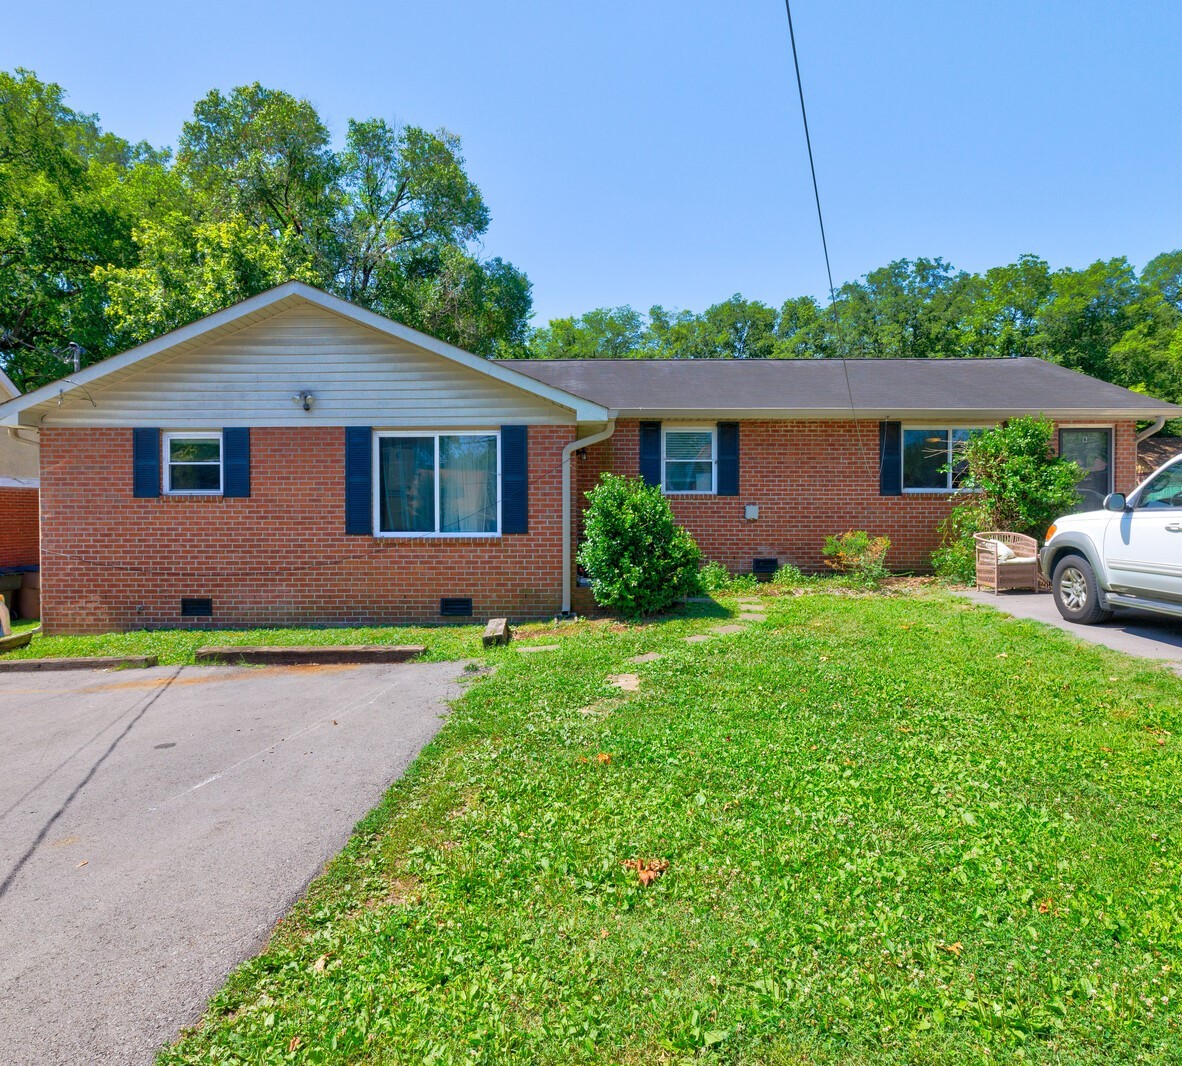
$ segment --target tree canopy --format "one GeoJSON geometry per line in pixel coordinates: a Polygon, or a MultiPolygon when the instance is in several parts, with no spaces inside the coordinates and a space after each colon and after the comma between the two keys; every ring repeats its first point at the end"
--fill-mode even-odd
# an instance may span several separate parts
{"type": "Polygon", "coordinates": [[[303,280],[482,355],[516,354],[524,350],[531,310],[530,281],[501,258],[484,258],[478,242],[489,226],[490,212],[465,168],[459,138],[447,131],[397,125],[381,118],[349,121],[339,150],[312,103],[257,83],[202,97],[181,129],[176,154],[129,142],[101,129],[98,117],[67,108],[64,89],[20,68],[0,75],[0,365],[25,389],[59,378],[72,367],[71,345],[83,348],[82,363],[90,363],[290,279],[303,280]]]}

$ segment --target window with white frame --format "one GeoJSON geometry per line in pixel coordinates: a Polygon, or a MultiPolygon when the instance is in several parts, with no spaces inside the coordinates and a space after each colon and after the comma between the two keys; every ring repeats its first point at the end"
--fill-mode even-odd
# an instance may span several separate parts
{"type": "Polygon", "coordinates": [[[499,500],[499,432],[450,433],[415,433],[390,431],[375,433],[374,462],[375,515],[378,535],[401,536],[429,534],[450,535],[496,535],[500,529],[499,500]]]}
{"type": "Polygon", "coordinates": [[[690,493],[711,493],[715,492],[717,452],[716,426],[663,426],[662,431],[662,487],[667,494],[690,493]]]}
{"type": "Polygon", "coordinates": [[[164,480],[164,493],[171,495],[214,495],[223,492],[222,435],[219,431],[188,431],[162,433],[164,480]]]}
{"type": "Polygon", "coordinates": [[[914,428],[905,427],[903,431],[902,452],[902,483],[904,492],[937,492],[960,491],[968,466],[963,457],[965,445],[982,430],[976,427],[960,428],[914,428]]]}

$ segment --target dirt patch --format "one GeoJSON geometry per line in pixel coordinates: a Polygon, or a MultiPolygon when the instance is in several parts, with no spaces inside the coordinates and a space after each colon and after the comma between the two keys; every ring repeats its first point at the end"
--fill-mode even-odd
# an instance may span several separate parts
{"type": "Polygon", "coordinates": [[[635,674],[619,674],[608,677],[608,684],[618,688],[622,691],[630,692],[638,690],[642,681],[639,676],[635,674]]]}

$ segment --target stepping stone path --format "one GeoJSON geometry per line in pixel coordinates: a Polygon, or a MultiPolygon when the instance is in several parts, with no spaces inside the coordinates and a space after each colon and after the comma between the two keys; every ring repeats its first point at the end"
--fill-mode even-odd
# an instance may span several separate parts
{"type": "Polygon", "coordinates": [[[736,601],[739,608],[745,610],[749,609],[756,610],[763,610],[763,604],[759,601],[739,600],[741,601],[736,601]]]}
{"type": "Polygon", "coordinates": [[[739,620],[745,622],[761,622],[766,621],[768,615],[758,612],[744,612],[739,614],[739,620]]]}
{"type": "Polygon", "coordinates": [[[559,650],[560,646],[556,644],[551,645],[519,646],[517,650],[521,653],[535,653],[550,652],[559,650]]]}
{"type": "Polygon", "coordinates": [[[611,676],[607,679],[609,684],[618,688],[624,691],[636,691],[639,689],[641,680],[639,676],[634,674],[621,674],[611,676]]]}
{"type": "Polygon", "coordinates": [[[633,657],[629,661],[633,663],[639,664],[656,661],[663,659],[665,656],[659,653],[653,652],[649,652],[633,657]]]}
{"type": "Polygon", "coordinates": [[[696,634],[698,635],[693,635],[683,638],[686,643],[697,643],[706,641],[712,638],[707,634],[696,634]]]}
{"type": "Polygon", "coordinates": [[[714,627],[713,632],[722,635],[728,635],[740,633],[745,630],[745,626],[737,624],[727,624],[714,627]]]}

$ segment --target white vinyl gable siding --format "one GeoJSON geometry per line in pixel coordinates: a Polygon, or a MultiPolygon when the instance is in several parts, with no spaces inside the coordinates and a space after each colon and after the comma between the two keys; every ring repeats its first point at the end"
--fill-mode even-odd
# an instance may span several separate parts
{"type": "Polygon", "coordinates": [[[93,407],[84,394],[71,393],[61,407],[45,404],[45,426],[166,426],[171,429],[207,428],[211,426],[392,425],[409,428],[447,426],[462,428],[514,423],[569,424],[576,420],[571,410],[317,307],[302,306],[263,317],[228,335],[164,355],[148,364],[88,385],[93,407]],[[308,413],[293,399],[302,390],[314,394],[308,413]]]}

